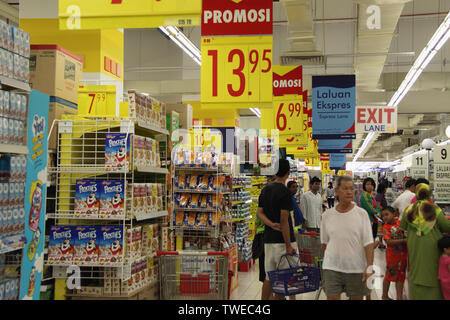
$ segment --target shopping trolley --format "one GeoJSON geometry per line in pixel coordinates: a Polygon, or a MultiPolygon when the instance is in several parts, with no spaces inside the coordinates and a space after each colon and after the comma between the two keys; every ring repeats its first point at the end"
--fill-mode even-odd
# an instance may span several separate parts
{"type": "Polygon", "coordinates": [[[228,269],[228,261],[229,251],[225,252],[180,251],[158,251],[157,255],[160,259],[160,294],[161,300],[225,300],[229,299],[231,283],[231,279],[233,272],[228,269]]]}
{"type": "Polygon", "coordinates": [[[317,291],[315,298],[317,301],[323,288],[323,272],[322,268],[323,256],[322,248],[319,234],[315,232],[301,232],[301,229],[296,235],[296,239],[298,247],[299,255],[300,262],[305,265],[317,268],[320,270],[320,279],[318,288],[314,291],[317,291]]]}

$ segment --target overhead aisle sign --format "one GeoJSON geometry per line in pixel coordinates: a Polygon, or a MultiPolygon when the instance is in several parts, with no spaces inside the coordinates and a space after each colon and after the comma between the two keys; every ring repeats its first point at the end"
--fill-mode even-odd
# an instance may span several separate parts
{"type": "Polygon", "coordinates": [[[269,0],[203,0],[201,42],[202,65],[201,70],[201,95],[202,109],[223,109],[268,108],[272,108],[272,84],[273,8],[273,2],[269,0]]]}
{"type": "Polygon", "coordinates": [[[346,154],[344,153],[331,153],[330,156],[330,169],[333,170],[339,171],[344,170],[346,170],[346,154]]]}
{"type": "Polygon", "coordinates": [[[59,20],[60,30],[87,30],[91,29],[144,28],[156,28],[160,26],[170,26],[168,25],[183,27],[200,25],[200,19],[202,4],[202,0],[100,0],[59,0],[59,20]]]}
{"type": "Polygon", "coordinates": [[[415,179],[423,178],[428,179],[429,179],[429,161],[428,152],[422,152],[424,153],[415,154],[412,158],[412,165],[410,169],[410,176],[415,179]]]}
{"type": "Polygon", "coordinates": [[[340,76],[312,76],[312,82],[313,112],[312,111],[313,125],[313,139],[356,139],[355,126],[355,114],[356,100],[355,79],[355,75],[342,75],[340,76]]]}
{"type": "Polygon", "coordinates": [[[450,201],[450,144],[443,146],[435,146],[434,151],[434,187],[433,196],[436,201],[450,201]]]}
{"type": "Polygon", "coordinates": [[[367,133],[371,132],[386,133],[397,133],[397,107],[379,106],[358,106],[356,109],[356,133],[367,133]]]}
{"type": "Polygon", "coordinates": [[[327,139],[325,140],[322,139],[318,140],[318,152],[321,153],[352,153],[352,139],[335,139],[331,140],[327,139]]]}

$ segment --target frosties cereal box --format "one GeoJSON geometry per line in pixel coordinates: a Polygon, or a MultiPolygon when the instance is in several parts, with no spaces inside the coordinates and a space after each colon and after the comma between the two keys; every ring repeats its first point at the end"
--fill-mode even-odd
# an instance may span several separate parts
{"type": "Polygon", "coordinates": [[[74,207],[75,211],[75,216],[78,217],[86,216],[93,217],[98,217],[100,202],[100,182],[96,180],[76,180],[75,203],[74,207]]]}
{"type": "Polygon", "coordinates": [[[117,226],[99,226],[100,246],[100,251],[99,260],[100,264],[105,265],[110,265],[121,264],[123,261],[123,227],[117,226]]]}
{"type": "Polygon", "coordinates": [[[95,264],[98,262],[99,252],[99,238],[97,235],[97,227],[93,226],[78,226],[74,228],[74,235],[75,239],[74,248],[74,255],[73,259],[75,263],[83,265],[84,264],[95,264]]]}
{"type": "Polygon", "coordinates": [[[50,226],[49,242],[48,249],[48,260],[49,264],[68,264],[72,263],[74,251],[74,247],[73,228],[69,226],[50,226]]]}
{"type": "Polygon", "coordinates": [[[100,185],[100,206],[99,217],[102,218],[124,216],[125,212],[125,185],[124,181],[102,181],[100,185]]]}
{"type": "Polygon", "coordinates": [[[107,133],[105,140],[105,164],[107,171],[129,171],[130,161],[130,135],[126,134],[118,133],[107,133]]]}

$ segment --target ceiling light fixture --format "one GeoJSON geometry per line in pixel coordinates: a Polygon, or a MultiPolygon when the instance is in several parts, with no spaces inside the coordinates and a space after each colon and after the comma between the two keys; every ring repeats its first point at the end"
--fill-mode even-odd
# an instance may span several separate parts
{"type": "Polygon", "coordinates": [[[201,52],[177,27],[171,26],[166,27],[160,26],[159,29],[185,52],[189,56],[199,65],[201,66],[201,52]]]}
{"type": "MultiPolygon", "coordinates": [[[[397,107],[409,91],[420,76],[423,71],[428,65],[437,53],[447,41],[450,36],[450,13],[449,13],[434,34],[419,56],[416,60],[398,89],[390,101],[388,105],[393,107],[397,107]]],[[[367,136],[362,147],[360,149],[353,160],[353,162],[356,162],[366,148],[370,141],[375,135],[372,131],[367,136]]]]}

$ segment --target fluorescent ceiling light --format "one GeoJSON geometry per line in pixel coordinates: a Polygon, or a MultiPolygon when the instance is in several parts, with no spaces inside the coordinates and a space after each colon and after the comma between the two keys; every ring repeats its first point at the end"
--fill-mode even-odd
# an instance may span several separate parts
{"type": "MultiPolygon", "coordinates": [[[[393,107],[397,107],[409,91],[420,76],[423,71],[442,47],[446,43],[450,36],[450,14],[449,12],[442,23],[438,28],[428,43],[422,51],[416,60],[398,89],[390,101],[388,105],[393,107]]],[[[371,140],[373,139],[374,133],[372,132],[367,135],[362,147],[361,147],[353,160],[355,163],[364,151],[371,140]]]]}
{"type": "Polygon", "coordinates": [[[437,145],[437,146],[441,146],[446,145],[450,143],[450,140],[447,140],[438,144],[437,145]]]}
{"type": "Polygon", "coordinates": [[[189,56],[198,64],[201,65],[201,52],[177,27],[171,26],[166,27],[160,26],[159,29],[175,43],[189,56]]]}
{"type": "Polygon", "coordinates": [[[259,109],[257,108],[250,108],[251,111],[259,118],[261,118],[261,113],[259,109]]]}

